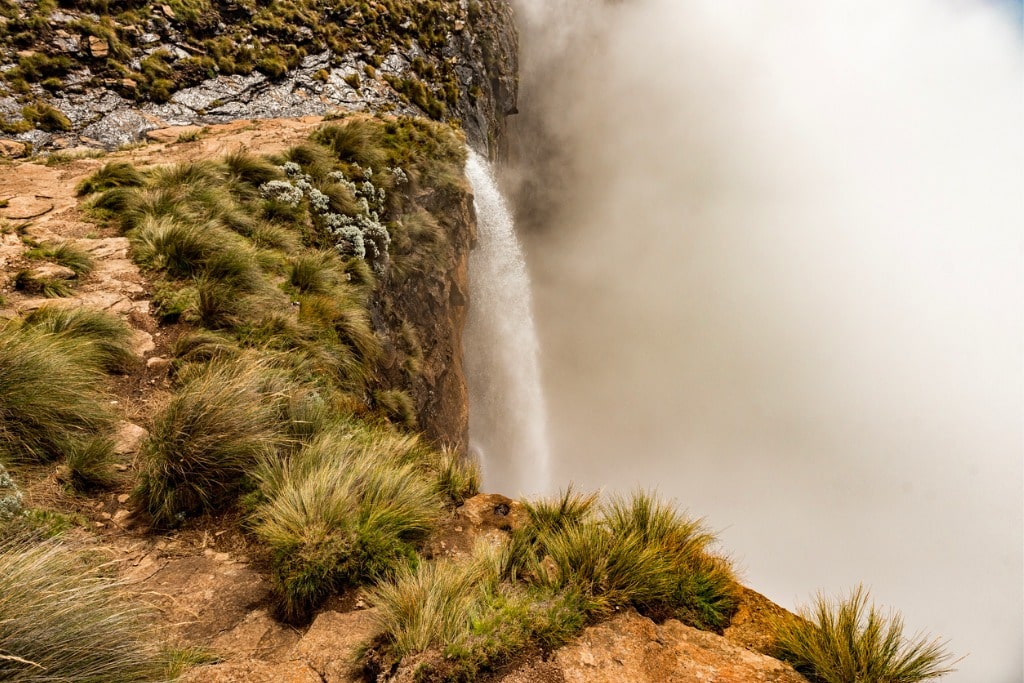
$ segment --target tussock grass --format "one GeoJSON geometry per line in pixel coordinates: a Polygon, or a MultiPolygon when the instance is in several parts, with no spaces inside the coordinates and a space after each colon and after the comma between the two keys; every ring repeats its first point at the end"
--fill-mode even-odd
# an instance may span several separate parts
{"type": "Polygon", "coordinates": [[[371,168],[378,172],[385,164],[386,160],[382,145],[382,135],[379,122],[361,117],[352,117],[339,122],[325,125],[317,129],[312,138],[316,142],[330,149],[339,160],[349,163],[354,163],[364,168],[371,168]]]}
{"type": "Polygon", "coordinates": [[[30,250],[25,254],[30,258],[36,258],[49,260],[69,268],[79,277],[85,276],[93,271],[95,267],[95,261],[89,252],[69,241],[62,241],[54,243],[47,243],[30,250]]]}
{"type": "Polygon", "coordinates": [[[443,560],[400,568],[392,579],[371,589],[368,597],[376,608],[376,620],[383,634],[380,640],[385,648],[384,665],[418,653],[434,652],[439,655],[420,660],[417,670],[418,681],[474,681],[482,671],[493,669],[533,644],[551,649],[564,643],[585,625],[586,608],[576,593],[555,594],[500,582],[500,551],[483,542],[476,547],[470,563],[459,563],[443,560]]]}
{"type": "Polygon", "coordinates": [[[92,354],[98,364],[109,372],[125,373],[138,365],[139,361],[131,346],[132,331],[122,320],[115,315],[93,309],[44,306],[28,314],[24,320],[24,324],[35,328],[44,333],[60,335],[82,345],[84,352],[86,343],[90,345],[92,354]]]}
{"type": "Polygon", "coordinates": [[[10,324],[0,327],[0,458],[17,461],[50,462],[60,458],[73,447],[109,430],[112,420],[101,389],[103,374],[97,364],[92,341],[87,339],[46,333],[32,326],[17,327],[10,324]]]}
{"type": "Polygon", "coordinates": [[[467,457],[462,456],[455,451],[445,449],[439,455],[437,461],[437,491],[453,502],[457,506],[461,505],[469,498],[478,494],[481,477],[480,469],[477,462],[467,457]]]}
{"type": "Polygon", "coordinates": [[[653,548],[658,556],[668,563],[667,574],[670,590],[667,594],[640,593],[630,601],[655,618],[675,617],[690,625],[709,630],[719,631],[726,626],[738,607],[740,595],[735,575],[727,561],[710,550],[716,539],[704,527],[701,521],[690,519],[678,513],[671,505],[644,492],[636,492],[630,496],[613,498],[603,509],[603,518],[611,536],[621,539],[633,539],[645,548],[653,548]]]}
{"type": "Polygon", "coordinates": [[[471,616],[480,598],[481,582],[496,578],[484,562],[478,561],[462,564],[443,560],[435,562],[426,562],[414,567],[409,565],[399,568],[391,581],[379,585],[370,591],[369,599],[377,609],[376,620],[389,642],[396,659],[424,651],[436,646],[444,646],[460,641],[470,629],[471,616]]]}
{"type": "Polygon", "coordinates": [[[287,149],[283,156],[286,161],[290,161],[297,164],[316,181],[323,181],[329,173],[336,169],[336,160],[328,149],[313,142],[305,142],[287,149]]]}
{"type": "Polygon", "coordinates": [[[524,502],[528,519],[501,547],[478,548],[473,564],[457,568],[442,562],[401,569],[391,581],[371,591],[383,631],[377,654],[385,667],[398,663],[403,657],[424,652],[432,653],[419,660],[417,675],[424,681],[474,680],[482,671],[491,670],[527,647],[556,648],[588,624],[619,609],[634,608],[656,619],[676,617],[703,628],[721,629],[735,609],[738,588],[725,561],[708,552],[713,539],[700,523],[677,513],[671,506],[643,492],[616,498],[600,506],[597,494],[581,494],[569,488],[554,498],[524,502]],[[709,601],[719,612],[693,609],[701,601],[709,601]],[[721,573],[708,578],[709,565],[721,573]],[[711,612],[718,622],[706,617],[711,612]]]}
{"type": "Polygon", "coordinates": [[[338,343],[348,348],[367,368],[381,356],[380,341],[372,327],[363,297],[352,287],[337,287],[331,296],[311,295],[300,297],[299,320],[316,326],[325,331],[330,331],[338,343]]]}
{"type": "Polygon", "coordinates": [[[191,373],[182,372],[182,385],[164,411],[156,417],[152,430],[141,451],[142,469],[139,485],[134,493],[135,506],[158,527],[173,526],[188,516],[224,508],[241,488],[243,478],[268,451],[272,451],[280,439],[273,406],[267,397],[277,373],[262,362],[212,363],[205,367],[195,367],[191,373]]]}
{"type": "Polygon", "coordinates": [[[131,598],[103,567],[98,567],[54,541],[9,540],[0,542],[0,679],[14,683],[46,683],[56,681],[90,681],[98,683],[152,682],[165,679],[167,662],[142,602],[131,598]]]}
{"type": "Polygon", "coordinates": [[[108,437],[97,437],[88,440],[76,442],[67,450],[65,463],[68,474],[68,484],[73,488],[81,491],[108,488],[117,483],[118,479],[113,469],[114,453],[114,442],[108,437]]]}
{"type": "Polygon", "coordinates": [[[228,178],[235,182],[244,183],[257,187],[272,180],[279,179],[282,175],[281,171],[274,164],[263,158],[252,155],[242,150],[238,150],[228,154],[221,160],[228,178]]]}
{"type": "Polygon", "coordinates": [[[48,298],[59,298],[69,296],[72,290],[71,285],[68,281],[62,278],[38,277],[28,270],[22,270],[15,275],[14,282],[15,289],[32,294],[40,294],[48,298]]]}
{"type": "Polygon", "coordinates": [[[440,498],[414,459],[418,446],[417,439],[375,431],[361,434],[350,427],[330,430],[284,462],[266,461],[257,476],[266,499],[255,511],[253,530],[274,552],[273,578],[282,616],[291,621],[304,621],[326,597],[341,586],[379,580],[415,558],[415,546],[431,531],[442,508],[440,498]]]}
{"type": "Polygon", "coordinates": [[[289,273],[289,283],[301,293],[306,294],[329,294],[343,281],[347,281],[347,276],[342,272],[340,259],[335,253],[327,251],[312,251],[299,254],[291,260],[291,265],[289,273]]]}
{"type": "Polygon", "coordinates": [[[906,638],[903,634],[903,619],[897,612],[884,613],[869,602],[869,592],[858,585],[846,598],[831,600],[819,594],[812,606],[799,610],[799,617],[775,621],[774,629],[780,656],[814,683],[915,683],[939,677],[953,671],[952,659],[943,641],[922,635],[906,638]]]}
{"type": "Polygon", "coordinates": [[[412,398],[406,391],[395,389],[375,391],[373,395],[374,401],[377,407],[391,423],[413,430],[417,428],[417,418],[415,406],[412,398]]]}
{"type": "Polygon", "coordinates": [[[76,195],[81,196],[105,191],[118,187],[138,187],[143,185],[145,181],[144,177],[132,164],[125,162],[111,162],[106,164],[95,173],[81,181],[76,188],[76,195]]]}

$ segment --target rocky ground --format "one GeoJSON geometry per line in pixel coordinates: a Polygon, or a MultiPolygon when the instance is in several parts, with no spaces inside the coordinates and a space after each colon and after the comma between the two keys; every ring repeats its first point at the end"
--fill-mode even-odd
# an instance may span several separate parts
{"type": "MultiPolygon", "coordinates": [[[[201,647],[219,656],[220,663],[192,670],[184,679],[196,683],[345,682],[363,680],[354,662],[361,646],[376,633],[372,609],[357,590],[333,598],[307,628],[293,628],[271,618],[270,585],[262,552],[241,530],[233,515],[203,519],[184,530],[156,535],[134,525],[127,507],[136,453],[151,416],[169,395],[167,349],[180,331],[175,325],[161,326],[150,313],[149,282],[128,257],[128,241],[113,230],[86,221],[74,192],[77,182],[113,158],[143,166],[219,156],[241,147],[260,154],[278,151],[306,136],[321,120],[317,117],[236,122],[204,128],[151,130],[148,144],[98,157],[84,150],[51,160],[4,162],[0,173],[0,317],[13,318],[46,304],[94,307],[119,314],[135,329],[138,370],[113,381],[111,397],[123,414],[118,446],[123,485],[94,496],[72,495],[60,484],[61,468],[18,469],[27,504],[75,514],[83,527],[72,534],[75,542],[105,551],[117,559],[123,578],[156,608],[168,642],[201,647]],[[27,241],[45,242],[69,240],[89,251],[97,261],[96,269],[79,281],[69,269],[26,258],[27,241]],[[72,295],[55,299],[14,291],[12,278],[21,269],[46,270],[41,276],[68,278],[72,295]]],[[[659,625],[634,613],[624,613],[585,630],[576,641],[544,657],[530,652],[491,679],[511,683],[553,682],[734,683],[760,681],[795,683],[805,680],[786,665],[763,654],[772,645],[764,624],[782,609],[749,590],[732,625],[722,636],[690,628],[672,620],[659,625]]],[[[464,556],[480,536],[498,537],[518,522],[519,504],[499,496],[480,494],[455,511],[427,547],[427,556],[464,556]]],[[[412,667],[396,673],[395,680],[414,680],[412,667]]]]}

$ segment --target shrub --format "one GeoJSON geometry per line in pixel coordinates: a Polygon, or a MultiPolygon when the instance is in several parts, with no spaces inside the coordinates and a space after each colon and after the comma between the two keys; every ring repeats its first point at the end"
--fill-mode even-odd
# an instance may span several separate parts
{"type": "Polygon", "coordinates": [[[774,629],[780,656],[814,683],[914,683],[942,676],[955,670],[950,666],[952,657],[945,651],[945,643],[922,635],[907,640],[903,635],[903,620],[897,612],[885,614],[869,603],[869,592],[859,585],[844,599],[832,601],[819,594],[813,606],[799,610],[800,617],[776,620],[774,629]]]}
{"type": "Polygon", "coordinates": [[[89,340],[44,333],[30,326],[19,328],[9,324],[0,328],[0,457],[33,462],[48,462],[58,459],[72,447],[108,430],[112,423],[101,388],[103,375],[95,361],[92,344],[89,340]]]}
{"type": "Polygon", "coordinates": [[[165,679],[166,661],[142,602],[133,598],[103,570],[54,541],[35,542],[10,540],[0,542],[0,679],[19,683],[41,683],[53,681],[93,681],[97,683],[134,682],[161,680],[165,679]]]}
{"type": "Polygon", "coordinates": [[[127,372],[138,364],[138,359],[131,346],[132,331],[122,320],[115,315],[100,311],[83,308],[66,308],[51,306],[44,306],[30,313],[24,320],[24,324],[36,328],[41,332],[59,335],[75,340],[93,355],[96,363],[109,372],[127,372]]]}
{"type": "Polygon", "coordinates": [[[266,500],[255,510],[254,531],[274,552],[273,578],[282,616],[293,621],[305,620],[319,603],[340,586],[379,580],[414,558],[416,545],[433,527],[441,508],[438,496],[416,464],[417,440],[376,431],[361,434],[336,427],[284,462],[265,462],[257,475],[266,500]]]}
{"type": "Polygon", "coordinates": [[[150,436],[144,443],[140,454],[142,462],[140,483],[134,494],[135,508],[149,516],[155,527],[170,527],[191,515],[224,508],[241,488],[243,478],[256,464],[260,456],[273,449],[279,439],[273,407],[266,394],[274,373],[263,363],[241,360],[235,362],[215,363],[183,378],[183,384],[163,412],[156,417],[150,436]]]}

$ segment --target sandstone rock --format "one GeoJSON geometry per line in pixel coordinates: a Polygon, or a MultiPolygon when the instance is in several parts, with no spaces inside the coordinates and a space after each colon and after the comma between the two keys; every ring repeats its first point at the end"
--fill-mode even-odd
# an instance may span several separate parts
{"type": "Polygon", "coordinates": [[[284,656],[301,637],[296,630],[281,624],[273,619],[264,608],[250,613],[232,629],[216,637],[210,646],[214,651],[224,656],[245,659],[291,659],[284,656]]]}
{"type": "Polygon", "coordinates": [[[175,626],[177,636],[193,643],[206,644],[222,633],[229,631],[244,620],[253,607],[264,603],[270,598],[270,586],[265,578],[243,564],[219,562],[212,558],[201,556],[167,559],[158,556],[149,560],[147,569],[131,568],[126,573],[127,578],[138,577],[143,580],[134,587],[146,592],[164,612],[166,622],[175,626]]]}
{"type": "Polygon", "coordinates": [[[26,144],[21,142],[5,139],[0,139],[0,157],[5,158],[20,158],[28,155],[28,148],[26,144]]]}
{"type": "Polygon", "coordinates": [[[784,618],[789,614],[786,610],[755,591],[741,586],[742,594],[739,606],[728,627],[723,634],[727,639],[747,649],[771,655],[775,644],[770,625],[773,620],[784,618]]]}
{"type": "Polygon", "coordinates": [[[119,455],[133,454],[138,452],[144,439],[149,435],[148,431],[142,427],[127,421],[124,421],[119,424],[114,437],[114,452],[119,455]]]}
{"type": "Polygon", "coordinates": [[[524,507],[519,502],[498,494],[480,494],[465,501],[463,505],[455,511],[458,519],[479,530],[497,529],[502,530],[512,530],[522,525],[525,521],[526,515],[524,507]]]}
{"type": "Polygon", "coordinates": [[[562,670],[566,683],[741,683],[807,683],[805,679],[788,665],[764,655],[744,649],[715,634],[694,629],[671,619],[661,626],[635,613],[627,613],[585,630],[575,644],[558,649],[553,658],[562,670]]]}
{"type": "Polygon", "coordinates": [[[374,620],[375,611],[371,609],[344,613],[325,611],[318,615],[308,631],[291,652],[291,657],[304,660],[323,677],[325,683],[346,683],[359,680],[353,665],[359,648],[377,633],[378,628],[374,620]]]}
{"type": "Polygon", "coordinates": [[[287,662],[276,664],[252,660],[200,667],[192,670],[181,679],[182,683],[322,683],[322,678],[307,665],[301,662],[287,662]]]}
{"type": "Polygon", "coordinates": [[[144,330],[134,329],[132,332],[131,346],[134,354],[141,358],[155,349],[155,344],[152,335],[144,330]]]}
{"type": "Polygon", "coordinates": [[[108,56],[110,51],[108,41],[102,38],[95,36],[89,36],[87,39],[87,48],[90,55],[95,58],[104,58],[108,56]]]}
{"type": "Polygon", "coordinates": [[[38,217],[47,213],[54,208],[54,204],[49,198],[21,195],[9,199],[7,207],[0,209],[0,214],[7,218],[17,220],[25,220],[38,217]]]}
{"type": "Polygon", "coordinates": [[[37,280],[71,280],[77,277],[75,271],[68,267],[54,263],[42,263],[29,269],[28,273],[30,278],[37,280]]]}

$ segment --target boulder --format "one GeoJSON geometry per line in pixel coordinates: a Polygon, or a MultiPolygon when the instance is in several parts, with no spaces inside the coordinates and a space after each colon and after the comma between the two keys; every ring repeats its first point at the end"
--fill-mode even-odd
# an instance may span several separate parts
{"type": "Polygon", "coordinates": [[[375,619],[375,609],[344,612],[325,611],[318,615],[308,631],[291,652],[291,658],[304,660],[323,677],[324,683],[347,683],[359,680],[355,664],[356,656],[360,648],[379,631],[375,619]]]}
{"type": "Polygon", "coordinates": [[[671,619],[660,626],[633,611],[586,629],[574,643],[555,652],[554,660],[561,669],[566,683],[708,683],[807,683],[805,679],[787,664],[764,655],[747,650],[716,634],[692,628],[671,619]]]}

